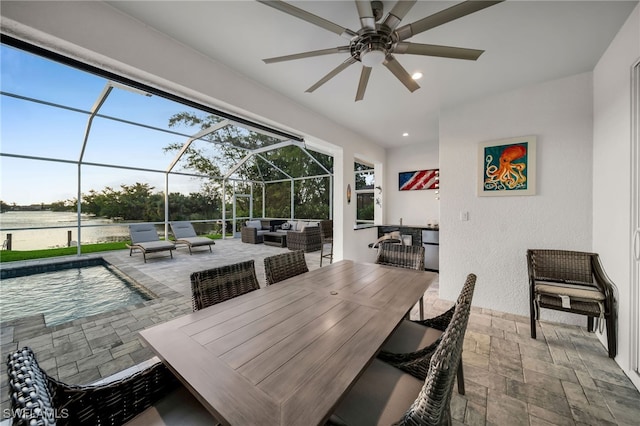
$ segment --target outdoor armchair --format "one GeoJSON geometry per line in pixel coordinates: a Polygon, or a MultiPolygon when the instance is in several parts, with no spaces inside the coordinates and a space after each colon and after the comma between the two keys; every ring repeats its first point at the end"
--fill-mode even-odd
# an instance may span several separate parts
{"type": "Polygon", "coordinates": [[[167,368],[159,362],[126,378],[102,385],[91,385],[81,386],[65,384],[51,377],[40,368],[33,352],[28,346],[8,355],[7,365],[11,410],[14,426],[19,426],[35,424],[42,425],[122,425],[180,386],[179,383],[167,368]]]}
{"type": "Polygon", "coordinates": [[[530,295],[530,315],[531,337],[536,339],[536,322],[540,316],[540,308],[550,309],[579,314],[587,316],[587,331],[594,331],[594,318],[602,330],[604,321],[606,324],[608,354],[610,358],[615,358],[617,352],[615,286],[605,273],[598,254],[594,253],[560,250],[530,249],[527,253],[530,295]]]}
{"type": "MultiPolygon", "coordinates": [[[[456,303],[447,311],[435,317],[419,321],[404,320],[397,328],[383,347],[378,357],[382,360],[422,380],[426,378],[428,371],[430,357],[434,354],[446,329],[450,325],[457,306],[473,295],[476,279],[475,275],[469,274],[467,278],[456,303]]],[[[457,379],[458,393],[464,396],[465,392],[462,356],[457,369],[457,379]]]]}
{"type": "MultiPolygon", "coordinates": [[[[385,243],[379,245],[375,263],[384,265],[424,271],[425,269],[424,259],[425,255],[425,248],[422,246],[407,246],[400,244],[389,244],[385,243]]],[[[424,319],[424,297],[421,297],[419,302],[420,320],[424,319]]]]}
{"type": "Polygon", "coordinates": [[[264,243],[263,237],[264,233],[270,232],[270,225],[263,229],[262,220],[249,220],[242,226],[241,231],[241,241],[245,243],[256,244],[264,243]]]}
{"type": "Polygon", "coordinates": [[[306,253],[316,251],[321,249],[321,232],[319,226],[307,226],[299,231],[287,230],[287,246],[291,251],[302,250],[306,253]]]}
{"type": "Polygon", "coordinates": [[[129,225],[129,231],[131,240],[131,244],[126,244],[130,249],[130,257],[134,250],[140,250],[143,254],[144,261],[146,264],[146,254],[167,251],[168,250],[172,259],[172,250],[175,250],[175,243],[168,241],[161,241],[153,224],[148,224],[142,223],[140,224],[133,224],[129,225]]]}
{"type": "Polygon", "coordinates": [[[300,250],[296,250],[264,258],[266,280],[267,286],[301,274],[309,271],[305,260],[304,251],[300,250]]]}
{"type": "Polygon", "coordinates": [[[476,277],[471,273],[467,278],[462,296],[458,299],[450,323],[440,340],[435,350],[427,354],[416,353],[414,361],[428,366],[425,381],[420,381],[415,377],[377,359],[368,367],[338,406],[329,421],[329,425],[347,425],[351,426],[362,425],[450,425],[452,421],[450,406],[453,384],[460,361],[464,339],[469,317],[476,277]]]}
{"type": "Polygon", "coordinates": [[[260,288],[256,276],[254,259],[242,262],[192,273],[190,277],[192,290],[192,303],[194,311],[201,310],[207,307],[260,288]]]}
{"type": "Polygon", "coordinates": [[[174,235],[176,244],[184,244],[188,246],[190,254],[192,254],[192,248],[195,247],[208,246],[211,253],[212,251],[211,245],[215,245],[215,243],[212,239],[205,237],[198,237],[190,221],[177,221],[175,222],[170,222],[170,226],[174,235]]]}

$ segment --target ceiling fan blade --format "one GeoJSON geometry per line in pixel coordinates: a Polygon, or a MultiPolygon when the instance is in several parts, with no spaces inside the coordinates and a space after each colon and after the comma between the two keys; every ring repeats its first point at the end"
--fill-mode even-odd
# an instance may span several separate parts
{"type": "Polygon", "coordinates": [[[458,59],[473,60],[477,60],[484,50],[471,49],[447,46],[403,42],[399,42],[394,50],[394,53],[399,54],[410,54],[430,56],[458,59]]]}
{"type": "Polygon", "coordinates": [[[388,55],[383,63],[383,65],[386,67],[404,84],[410,92],[413,92],[421,87],[411,78],[411,76],[402,66],[392,55],[388,55]]]}
{"type": "Polygon", "coordinates": [[[337,53],[347,52],[351,51],[350,50],[349,46],[341,46],[337,47],[319,50],[314,51],[310,51],[301,53],[269,58],[263,59],[263,61],[267,64],[286,61],[291,60],[300,59],[318,56],[337,53]]]}
{"type": "Polygon", "coordinates": [[[396,30],[399,40],[402,41],[417,34],[481,10],[502,2],[505,0],[490,1],[468,0],[424,18],[413,23],[402,26],[396,30]]]}
{"type": "Polygon", "coordinates": [[[416,0],[410,1],[397,1],[392,10],[388,13],[383,22],[383,24],[392,30],[394,30],[400,22],[406,15],[416,2],[416,0]]]}
{"type": "Polygon", "coordinates": [[[363,66],[356,95],[355,102],[359,101],[363,99],[364,95],[372,69],[371,67],[363,66]]]}
{"type": "Polygon", "coordinates": [[[310,93],[314,91],[342,71],[357,61],[357,60],[352,57],[350,57],[341,64],[326,75],[312,86],[304,92],[310,93]]]}
{"type": "Polygon", "coordinates": [[[350,39],[358,35],[353,31],[340,26],[323,18],[289,4],[280,0],[271,0],[267,1],[263,0],[256,0],[259,2],[285,13],[308,22],[315,25],[339,35],[350,40],[350,39]]]}
{"type": "Polygon", "coordinates": [[[366,0],[356,0],[355,2],[360,20],[361,28],[364,29],[375,31],[375,20],[373,12],[370,1],[366,0]]]}

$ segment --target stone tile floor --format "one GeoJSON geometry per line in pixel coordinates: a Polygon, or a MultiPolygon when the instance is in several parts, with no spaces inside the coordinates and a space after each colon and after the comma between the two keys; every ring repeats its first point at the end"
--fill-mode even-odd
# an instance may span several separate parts
{"type": "MultiPolygon", "coordinates": [[[[455,425],[638,425],[640,417],[640,394],[613,360],[609,359],[605,349],[593,333],[587,333],[585,328],[541,322],[537,341],[529,337],[528,318],[474,307],[466,336],[463,357],[467,395],[461,396],[454,390],[451,406],[455,425]]],[[[121,251],[98,254],[156,294],[156,299],[108,313],[80,319],[54,327],[46,327],[42,314],[0,324],[0,347],[3,358],[18,347],[29,346],[34,350],[43,369],[52,376],[67,383],[80,384],[92,383],[147,360],[154,355],[138,337],[138,331],[191,311],[190,272],[254,258],[259,282],[265,284],[263,257],[288,251],[277,247],[244,244],[234,239],[216,242],[212,253],[205,249],[195,250],[191,257],[186,249],[177,249],[172,260],[164,254],[150,255],[145,265],[140,254],[121,251]]],[[[431,316],[448,309],[452,302],[438,299],[437,273],[434,282],[425,295],[425,313],[431,316]]],[[[6,374],[0,374],[0,409],[8,408],[8,392],[6,374]]],[[[307,264],[311,270],[319,268],[320,252],[306,254],[307,264]]],[[[412,317],[418,316],[417,306],[412,312],[412,317]]]]}

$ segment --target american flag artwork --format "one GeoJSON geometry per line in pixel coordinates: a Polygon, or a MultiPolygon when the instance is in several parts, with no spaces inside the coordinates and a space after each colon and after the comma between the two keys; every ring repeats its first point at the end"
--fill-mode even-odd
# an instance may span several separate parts
{"type": "Polygon", "coordinates": [[[399,172],[399,191],[409,190],[439,189],[439,169],[432,169],[430,170],[425,170],[406,172],[399,172]]]}

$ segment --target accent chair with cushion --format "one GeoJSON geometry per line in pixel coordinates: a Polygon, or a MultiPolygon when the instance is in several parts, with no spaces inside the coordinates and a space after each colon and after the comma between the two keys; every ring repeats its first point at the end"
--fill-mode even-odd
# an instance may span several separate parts
{"type": "MultiPolygon", "coordinates": [[[[475,274],[469,274],[456,302],[449,310],[435,317],[420,321],[410,320],[404,320],[385,343],[378,357],[382,360],[408,373],[421,380],[425,380],[429,365],[430,358],[437,348],[444,333],[451,322],[457,305],[474,293],[476,278],[475,274]]],[[[457,378],[458,393],[464,396],[465,392],[462,356],[458,365],[457,378]]]]}
{"type": "MultiPolygon", "coordinates": [[[[289,230],[287,230],[287,246],[291,251],[299,250],[303,250],[305,253],[320,250],[322,245],[321,232],[318,222],[302,221],[289,221],[289,230]]],[[[287,226],[283,224],[282,226],[287,226]]]]}
{"type": "Polygon", "coordinates": [[[598,254],[594,253],[562,250],[536,249],[529,249],[527,254],[530,294],[530,307],[531,337],[536,339],[536,323],[540,315],[540,308],[550,309],[579,314],[587,316],[587,331],[594,331],[594,319],[596,319],[602,332],[604,321],[606,323],[608,354],[611,359],[617,355],[615,286],[605,273],[598,254]]]}
{"type": "Polygon", "coordinates": [[[92,385],[68,385],[53,378],[41,369],[32,350],[27,346],[9,355],[7,361],[8,385],[10,397],[12,424],[17,426],[38,425],[123,425],[148,425],[152,424],[173,425],[185,424],[196,425],[214,425],[218,423],[198,401],[179,382],[165,365],[158,362],[123,378],[92,385]]]}
{"type": "Polygon", "coordinates": [[[243,226],[241,230],[241,241],[247,243],[254,244],[258,244],[263,243],[263,235],[268,232],[270,232],[269,228],[263,230],[263,225],[261,220],[248,220],[243,226]]]}
{"type": "MultiPolygon", "coordinates": [[[[467,278],[461,296],[456,304],[452,318],[437,347],[425,363],[428,367],[425,380],[420,380],[403,371],[377,359],[370,364],[347,394],[340,402],[329,420],[328,425],[351,426],[390,425],[404,426],[427,425],[452,425],[452,419],[450,406],[453,386],[460,361],[465,334],[468,323],[476,277],[471,273],[467,278]]],[[[416,362],[424,362],[421,353],[415,353],[416,362]]]]}

